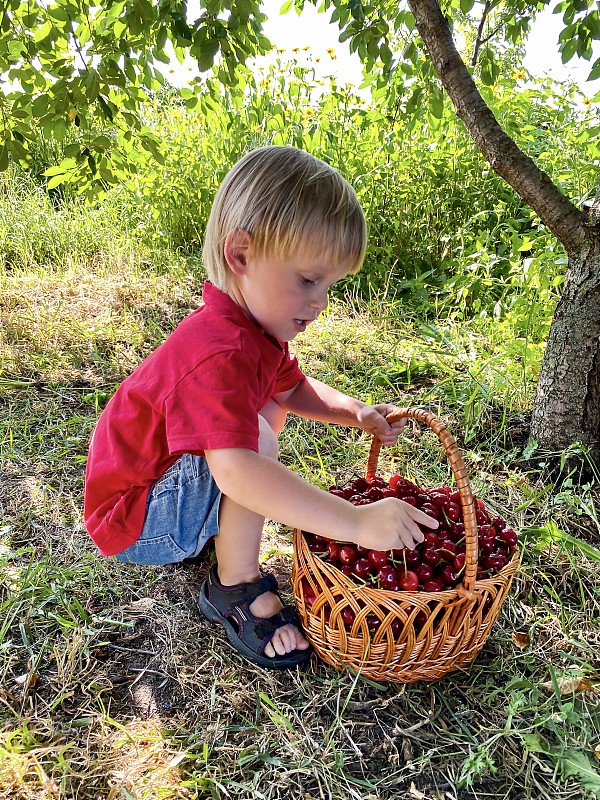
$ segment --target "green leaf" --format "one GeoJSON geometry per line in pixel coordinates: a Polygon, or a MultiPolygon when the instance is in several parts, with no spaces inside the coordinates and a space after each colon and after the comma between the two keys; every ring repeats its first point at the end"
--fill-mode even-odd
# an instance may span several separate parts
{"type": "Polygon", "coordinates": [[[560,758],[560,764],[564,778],[575,777],[587,791],[596,796],[596,798],[600,798],[600,775],[592,763],[588,755],[580,751],[570,748],[563,753],[560,758]]]}
{"type": "Polygon", "coordinates": [[[542,527],[532,526],[528,526],[522,529],[520,534],[524,542],[528,542],[534,545],[535,549],[540,550],[547,546],[554,545],[559,546],[570,552],[584,556],[594,562],[600,563],[600,550],[580,539],[559,528],[552,520],[542,527]]]}
{"type": "Polygon", "coordinates": [[[594,64],[586,80],[588,81],[592,81],[600,78],[600,57],[594,64]]]}
{"type": "Polygon", "coordinates": [[[0,171],[2,172],[8,169],[9,163],[9,153],[8,148],[6,144],[2,144],[0,147],[0,171]]]}
{"type": "Polygon", "coordinates": [[[475,0],[460,0],[460,6],[461,10],[464,14],[468,14],[474,6],[475,0]]]}

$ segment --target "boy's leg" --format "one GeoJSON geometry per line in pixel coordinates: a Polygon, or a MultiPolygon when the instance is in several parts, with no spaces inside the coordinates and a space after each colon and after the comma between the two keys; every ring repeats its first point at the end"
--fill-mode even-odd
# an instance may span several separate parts
{"type": "MultiPolygon", "coordinates": [[[[219,533],[214,540],[220,582],[227,586],[256,581],[260,578],[259,563],[259,553],[264,521],[263,517],[243,507],[223,495],[220,502],[219,515],[219,533]]],[[[283,427],[286,413],[275,401],[270,401],[259,415],[260,434],[259,439],[259,452],[263,455],[277,459],[278,451],[277,436],[283,427]]],[[[310,645],[296,626],[286,625],[277,630],[264,652],[269,657],[283,655],[296,649],[305,649],[310,645]]],[[[282,603],[275,593],[268,592],[258,596],[249,608],[256,617],[269,617],[281,610],[282,603]]]]}

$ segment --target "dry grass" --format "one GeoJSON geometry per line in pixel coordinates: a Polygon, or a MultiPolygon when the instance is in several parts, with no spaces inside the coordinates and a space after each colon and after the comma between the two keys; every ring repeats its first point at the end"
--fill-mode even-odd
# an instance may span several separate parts
{"type": "MultiPolygon", "coordinates": [[[[531,538],[521,571],[491,638],[471,669],[431,684],[377,685],[334,670],[315,660],[302,672],[273,673],[248,665],[229,647],[223,633],[198,615],[194,601],[209,562],[160,568],[127,567],[98,557],[84,532],[81,515],[83,472],[88,439],[97,415],[115,385],[198,302],[201,280],[177,273],[154,275],[123,262],[109,270],[1,277],[0,486],[0,797],[12,800],[144,800],[148,798],[388,799],[550,798],[560,800],[599,796],[598,623],[600,616],[600,571],[596,561],[556,546],[537,549],[531,538]]],[[[372,312],[336,305],[298,346],[303,364],[316,375],[364,397],[435,403],[458,431],[462,421],[460,405],[450,405],[439,366],[409,385],[387,369],[391,355],[399,363],[422,353],[423,343],[400,320],[380,322],[372,312]],[[387,383],[374,380],[387,370],[387,383]]],[[[597,537],[597,486],[551,485],[518,458],[517,448],[491,451],[483,434],[469,445],[467,459],[477,491],[517,526],[554,520],[565,530],[597,537]]],[[[321,485],[363,469],[368,442],[358,433],[291,422],[283,440],[284,461],[321,485]]],[[[394,455],[425,482],[448,478],[447,467],[435,441],[428,434],[409,436],[394,455]]],[[[262,556],[290,596],[291,532],[269,525],[262,556]]],[[[509,415],[503,422],[505,433],[520,437],[509,415]]]]}

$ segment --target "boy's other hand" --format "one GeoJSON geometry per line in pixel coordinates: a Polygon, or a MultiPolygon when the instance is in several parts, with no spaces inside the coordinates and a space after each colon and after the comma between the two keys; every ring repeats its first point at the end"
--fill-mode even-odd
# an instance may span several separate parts
{"type": "Polygon", "coordinates": [[[406,548],[411,550],[425,538],[419,527],[420,524],[433,529],[439,527],[439,522],[411,505],[395,498],[385,498],[369,505],[355,507],[359,521],[355,543],[370,549],[385,550],[406,548]]]}
{"type": "Polygon", "coordinates": [[[389,415],[399,410],[396,406],[389,404],[379,404],[374,406],[365,405],[359,411],[357,417],[359,426],[367,433],[377,437],[384,446],[391,446],[395,445],[403,429],[406,422],[405,417],[390,424],[386,419],[389,415]]]}

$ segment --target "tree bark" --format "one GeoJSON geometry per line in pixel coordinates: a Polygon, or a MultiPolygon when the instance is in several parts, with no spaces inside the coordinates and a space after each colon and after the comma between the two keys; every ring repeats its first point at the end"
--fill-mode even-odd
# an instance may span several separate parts
{"type": "Polygon", "coordinates": [[[539,216],[542,221],[564,245],[568,256],[568,264],[562,296],[555,312],[543,360],[532,418],[531,436],[544,451],[560,451],[577,441],[588,447],[593,461],[600,466],[600,226],[598,216],[590,212],[589,218],[564,196],[547,175],[517,145],[504,131],[483,99],[455,47],[450,28],[436,0],[408,0],[417,28],[437,72],[459,116],[477,145],[492,167],[539,216]]]}
{"type": "Polygon", "coordinates": [[[590,236],[587,245],[578,252],[571,252],[562,295],[555,312],[548,338],[538,383],[532,418],[530,436],[545,450],[560,451],[577,441],[589,447],[591,460],[600,466],[600,236],[590,236]]]}

